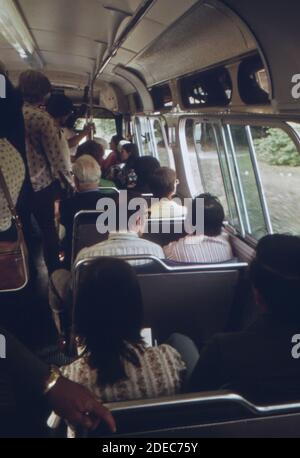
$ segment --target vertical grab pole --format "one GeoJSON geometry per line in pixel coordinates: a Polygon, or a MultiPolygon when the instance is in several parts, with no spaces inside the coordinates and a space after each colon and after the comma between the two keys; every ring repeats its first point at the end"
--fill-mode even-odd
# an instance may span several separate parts
{"type": "MultiPolygon", "coordinates": [[[[90,112],[89,119],[89,124],[93,125],[94,115],[94,80],[95,82],[94,75],[92,74],[90,74],[90,78],[89,87],[90,88],[89,93],[89,103],[90,107],[89,108],[90,112]]],[[[94,129],[92,129],[91,132],[91,140],[93,140],[94,136],[94,129]]]]}

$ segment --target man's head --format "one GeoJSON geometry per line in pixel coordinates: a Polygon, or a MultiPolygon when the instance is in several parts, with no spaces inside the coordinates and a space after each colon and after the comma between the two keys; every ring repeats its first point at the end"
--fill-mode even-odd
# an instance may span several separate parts
{"type": "Polygon", "coordinates": [[[46,105],[46,109],[49,114],[55,119],[56,119],[61,126],[64,126],[67,120],[73,111],[73,104],[71,99],[63,94],[52,94],[47,101],[46,105]]]}
{"type": "Polygon", "coordinates": [[[192,201],[191,210],[191,215],[192,224],[195,225],[197,221],[197,214],[196,216],[197,208],[197,199],[204,199],[204,235],[211,237],[215,237],[221,234],[224,220],[225,216],[223,207],[218,198],[208,193],[205,193],[198,196],[192,201]]]}
{"type": "Polygon", "coordinates": [[[94,158],[100,166],[103,160],[104,154],[104,150],[102,145],[97,142],[92,140],[88,140],[82,144],[77,148],[76,156],[76,160],[84,155],[88,155],[94,158]]]}
{"type": "Polygon", "coordinates": [[[84,155],[79,158],[76,161],[73,165],[74,178],[76,189],[79,192],[96,189],[98,189],[101,178],[101,169],[99,165],[94,158],[89,155],[84,155]]]}
{"type": "Polygon", "coordinates": [[[22,94],[25,101],[31,104],[40,104],[44,103],[46,97],[51,91],[51,84],[48,78],[42,73],[38,71],[32,70],[28,70],[21,73],[19,79],[19,88],[22,94]]]}
{"type": "Polygon", "coordinates": [[[175,171],[167,167],[159,167],[149,178],[149,184],[151,191],[155,197],[160,199],[163,198],[167,198],[171,199],[176,192],[176,175],[175,171]]]}
{"type": "Polygon", "coordinates": [[[296,322],[300,320],[300,238],[295,236],[275,234],[277,235],[269,235],[261,239],[257,246],[255,259],[252,261],[250,269],[250,276],[257,302],[266,310],[279,320],[290,322],[296,322]]]}

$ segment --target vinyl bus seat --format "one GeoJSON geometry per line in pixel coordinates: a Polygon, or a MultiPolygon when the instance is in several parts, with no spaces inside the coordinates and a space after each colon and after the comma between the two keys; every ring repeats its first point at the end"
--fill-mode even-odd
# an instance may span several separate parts
{"type": "MultiPolygon", "coordinates": [[[[223,332],[227,329],[230,316],[240,275],[247,267],[247,263],[234,262],[230,263],[169,266],[162,260],[150,255],[135,255],[133,256],[119,256],[126,261],[135,261],[139,260],[152,261],[149,265],[135,267],[141,288],[144,305],[144,326],[152,328],[153,336],[160,343],[166,341],[171,334],[175,332],[185,334],[194,340],[199,347],[217,332],[223,332]],[[157,264],[160,270],[153,273],[153,263],[157,264]]],[[[80,280],[82,272],[92,259],[78,261],[75,265],[73,279],[73,290],[75,297],[80,280]]]]}

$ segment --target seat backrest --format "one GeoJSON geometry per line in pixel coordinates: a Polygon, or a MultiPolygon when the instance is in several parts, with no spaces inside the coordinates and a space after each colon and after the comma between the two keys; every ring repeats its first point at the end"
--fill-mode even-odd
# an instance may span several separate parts
{"type": "MultiPolygon", "coordinates": [[[[154,338],[163,343],[173,332],[183,333],[193,339],[196,343],[201,344],[217,332],[225,331],[227,327],[238,281],[240,272],[247,267],[247,264],[236,262],[220,264],[200,265],[169,266],[153,256],[142,255],[138,256],[122,256],[121,258],[127,261],[147,259],[152,259],[151,263],[135,267],[141,288],[144,304],[144,327],[152,328],[154,338]],[[156,263],[160,266],[159,272],[152,270],[156,263]]],[[[89,260],[82,260],[75,266],[74,277],[74,285],[73,289],[75,294],[80,280],[82,270],[88,264],[89,260]]]]}
{"type": "Polygon", "coordinates": [[[202,270],[170,272],[162,274],[152,274],[142,273],[138,275],[144,302],[144,326],[152,328],[154,336],[159,342],[163,342],[174,332],[184,333],[200,345],[215,333],[224,331],[227,327],[231,309],[239,276],[239,269],[208,271],[202,270]]]}
{"type": "Polygon", "coordinates": [[[99,243],[107,239],[108,234],[100,234],[97,230],[96,224],[98,216],[103,212],[95,210],[89,210],[85,211],[81,211],[75,215],[73,227],[72,254],[72,265],[75,260],[80,250],[86,247],[89,247],[97,243],[99,243]]]}

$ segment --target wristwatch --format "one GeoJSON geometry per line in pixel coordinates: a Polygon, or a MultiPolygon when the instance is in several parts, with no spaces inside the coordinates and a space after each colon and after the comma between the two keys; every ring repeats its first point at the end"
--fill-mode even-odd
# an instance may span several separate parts
{"type": "Polygon", "coordinates": [[[50,373],[48,377],[45,382],[44,389],[44,394],[47,394],[56,384],[59,378],[62,376],[60,371],[59,368],[53,365],[52,365],[50,369],[50,373]]]}

